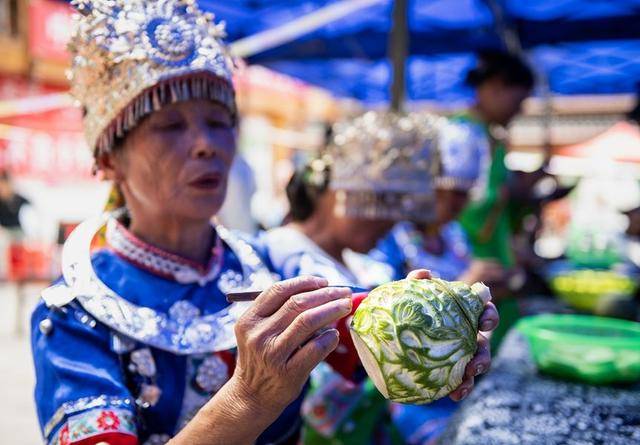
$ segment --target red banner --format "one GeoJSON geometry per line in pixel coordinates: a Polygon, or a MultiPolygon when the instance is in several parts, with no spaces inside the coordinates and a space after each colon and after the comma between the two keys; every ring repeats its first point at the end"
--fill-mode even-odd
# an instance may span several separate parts
{"type": "Polygon", "coordinates": [[[6,169],[11,172],[14,176],[45,180],[51,182],[70,180],[87,179],[91,177],[92,157],[83,136],[81,111],[74,107],[51,108],[39,106],[38,102],[58,93],[61,89],[48,87],[42,84],[18,78],[0,78],[0,100],[32,100],[33,111],[17,109],[15,114],[0,116],[0,170],[6,169]]]}
{"type": "Polygon", "coordinates": [[[0,100],[25,98],[29,97],[40,96],[51,93],[56,93],[66,91],[66,88],[45,85],[39,82],[32,81],[26,78],[9,76],[5,77],[0,75],[0,100]]]}
{"type": "Polygon", "coordinates": [[[91,178],[92,156],[81,133],[57,133],[15,128],[0,135],[0,170],[6,169],[16,176],[44,180],[50,182],[56,182],[91,178]]]}
{"type": "Polygon", "coordinates": [[[29,7],[29,48],[33,57],[54,62],[66,62],[70,59],[67,50],[67,44],[69,40],[72,27],[72,21],[73,11],[72,7],[63,2],[50,0],[31,0],[29,7]]]}

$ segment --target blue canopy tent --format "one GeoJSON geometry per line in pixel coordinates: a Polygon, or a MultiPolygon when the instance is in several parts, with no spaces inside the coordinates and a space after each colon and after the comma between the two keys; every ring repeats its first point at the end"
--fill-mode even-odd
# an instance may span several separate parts
{"type": "MultiPolygon", "coordinates": [[[[487,48],[523,49],[542,78],[547,79],[552,94],[609,94],[634,92],[640,77],[640,0],[397,0],[396,4],[406,2],[407,31],[406,88],[408,100],[453,103],[468,99],[471,92],[461,83],[465,72],[474,62],[474,51],[487,48]]],[[[393,27],[394,0],[237,0],[232,2],[217,0],[200,0],[200,5],[227,22],[229,41],[243,43],[243,39],[272,30],[267,41],[287,25],[320,15],[329,10],[356,4],[351,12],[328,21],[309,32],[284,39],[248,53],[248,60],[323,87],[340,96],[352,97],[368,103],[389,102],[393,68],[388,56],[389,36],[393,27]]]]}

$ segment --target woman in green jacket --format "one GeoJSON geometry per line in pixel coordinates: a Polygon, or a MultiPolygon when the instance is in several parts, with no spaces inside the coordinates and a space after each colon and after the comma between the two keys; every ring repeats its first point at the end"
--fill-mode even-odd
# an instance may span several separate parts
{"type": "MultiPolygon", "coordinates": [[[[512,229],[509,211],[510,205],[514,199],[512,192],[513,184],[505,162],[507,148],[500,135],[516,115],[520,112],[523,102],[531,93],[535,82],[532,70],[522,59],[514,55],[498,52],[483,52],[479,57],[477,66],[468,73],[466,83],[475,90],[475,103],[466,111],[453,117],[451,121],[459,125],[459,131],[467,133],[467,142],[486,152],[484,163],[484,177],[472,192],[470,201],[460,217],[460,221],[470,241],[474,258],[499,262],[506,269],[514,268],[515,262],[512,244],[512,229]]],[[[499,330],[494,333],[493,343],[497,344],[502,335],[510,326],[509,320],[517,319],[517,306],[512,298],[504,297],[499,307],[503,322],[499,330]]]]}

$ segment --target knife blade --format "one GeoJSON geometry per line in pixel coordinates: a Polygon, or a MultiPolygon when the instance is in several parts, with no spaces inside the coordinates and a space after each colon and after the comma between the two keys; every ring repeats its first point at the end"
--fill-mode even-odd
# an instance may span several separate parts
{"type": "MultiPolygon", "coordinates": [[[[253,301],[264,291],[260,290],[255,291],[232,292],[226,294],[226,298],[228,303],[253,301]]],[[[354,293],[360,293],[369,292],[369,290],[361,287],[356,286],[344,285],[331,285],[326,287],[335,288],[335,287],[344,288],[349,288],[354,293]]]]}

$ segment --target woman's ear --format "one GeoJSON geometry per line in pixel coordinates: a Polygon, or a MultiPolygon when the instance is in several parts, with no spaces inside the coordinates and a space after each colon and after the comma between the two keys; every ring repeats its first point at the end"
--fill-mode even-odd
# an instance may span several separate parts
{"type": "Polygon", "coordinates": [[[112,181],[117,184],[121,181],[122,177],[121,169],[120,167],[121,161],[113,151],[109,153],[104,153],[98,156],[95,161],[95,168],[98,175],[104,180],[112,181]]]}
{"type": "Polygon", "coordinates": [[[346,211],[344,207],[344,197],[338,196],[339,195],[344,195],[344,192],[338,192],[331,190],[327,190],[318,198],[316,205],[316,213],[326,219],[333,219],[336,215],[343,216],[346,211]]]}

